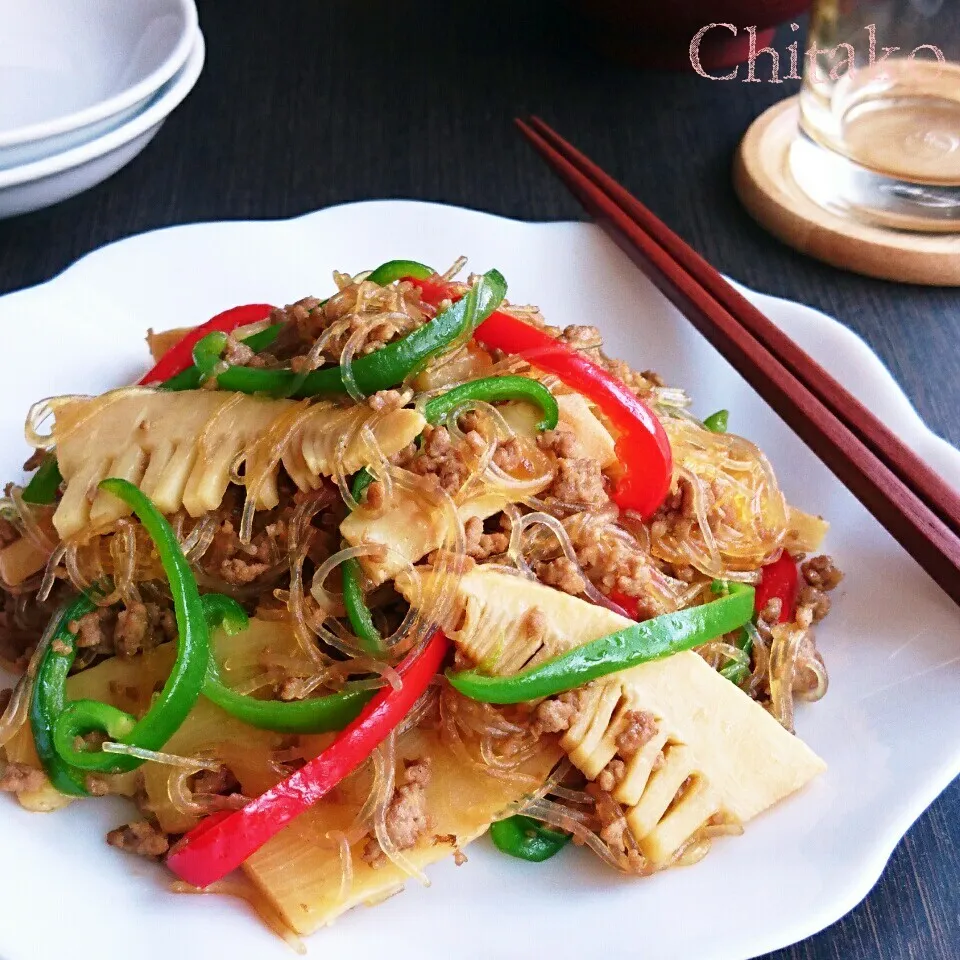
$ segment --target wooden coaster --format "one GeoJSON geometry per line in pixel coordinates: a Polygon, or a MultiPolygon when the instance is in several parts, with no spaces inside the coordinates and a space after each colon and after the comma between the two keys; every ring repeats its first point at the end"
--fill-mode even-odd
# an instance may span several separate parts
{"type": "Polygon", "coordinates": [[[734,185],[741,202],[759,223],[785,243],[801,252],[840,268],[882,279],[932,286],[960,286],[960,235],[909,232],[886,229],[836,215],[813,201],[795,182],[789,168],[789,150],[798,133],[799,109],[797,96],[776,104],[754,122],[741,142],[734,165],[734,185]]]}

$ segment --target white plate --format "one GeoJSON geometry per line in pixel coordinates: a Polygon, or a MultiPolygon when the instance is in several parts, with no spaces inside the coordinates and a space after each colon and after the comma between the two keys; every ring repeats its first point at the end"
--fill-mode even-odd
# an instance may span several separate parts
{"type": "Polygon", "coordinates": [[[205,55],[203,35],[198,28],[193,35],[193,43],[187,60],[180,71],[166,83],[149,105],[128,122],[104,135],[65,152],[36,162],[9,170],[0,170],[0,219],[44,208],[78,194],[102,182],[137,156],[156,134],[166,118],[182,101],[194,86],[201,72],[205,55]]]}
{"type": "Polygon", "coordinates": [[[193,0],[12,0],[0,0],[0,168],[5,169],[61,152],[104,133],[133,116],[183,65],[192,47],[198,16],[193,0]]]}
{"type": "MultiPolygon", "coordinates": [[[[47,394],[101,390],[134,378],[147,366],[143,330],[196,323],[235,303],[270,301],[280,304],[331,289],[330,270],[358,271],[396,257],[410,257],[442,267],[464,252],[474,269],[501,268],[516,302],[537,302],[553,324],[598,323],[612,353],[692,390],[700,414],[727,406],[734,429],[756,440],[771,457],[791,500],[834,521],[827,547],[847,573],[819,637],[833,681],[825,701],[799,709],[798,730],[831,766],[814,785],[748,825],[744,837],[723,839],[700,865],[642,880],[624,880],[573,847],[545,865],[531,865],[499,856],[484,839],[468,848],[469,864],[458,868],[449,861],[430,869],[432,888],[411,887],[373,910],[356,910],[310,940],[311,955],[399,960],[455,955],[463,960],[533,954],[560,960],[597,956],[674,960],[743,960],[814,934],[853,907],[876,881],[898,839],[960,769],[960,619],[951,603],[726,364],[592,224],[529,224],[439,205],[386,201],[340,206],[286,222],[237,222],[179,227],[135,237],[91,254],[49,284],[0,299],[10,374],[0,382],[0,476],[17,478],[28,448],[17,443],[28,403],[47,394]],[[749,918],[740,924],[723,921],[740,902],[749,918]]],[[[94,946],[104,959],[165,960],[183,954],[285,960],[291,955],[244,907],[226,900],[169,895],[164,871],[105,847],[103,833],[132,815],[120,801],[83,803],[49,816],[24,813],[12,801],[0,804],[0,956],[5,960],[59,960],[67,950],[94,946]],[[95,889],[96,907],[82,893],[95,889]]],[[[815,356],[955,484],[960,474],[960,454],[927,430],[875,355],[842,325],[804,306],[752,294],[768,315],[815,356]]]]}

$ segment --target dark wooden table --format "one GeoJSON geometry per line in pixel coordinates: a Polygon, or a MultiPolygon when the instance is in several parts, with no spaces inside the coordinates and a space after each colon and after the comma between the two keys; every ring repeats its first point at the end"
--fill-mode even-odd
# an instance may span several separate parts
{"type": "MultiPolygon", "coordinates": [[[[537,220],[578,218],[580,211],[511,128],[517,113],[538,112],[599,161],[723,271],[756,289],[811,304],[842,320],[873,345],[933,429],[960,446],[960,293],[898,286],[851,276],[799,256],[766,235],[740,209],[730,186],[730,161],[740,135],[769,104],[794,92],[796,84],[713,82],[699,77],[641,72],[603,60],[580,44],[580,25],[553,0],[397,4],[380,0],[289,0],[271,5],[253,0],[200,0],[200,14],[208,45],[207,65],[195,90],[141,157],[102,186],[52,209],[0,223],[0,294],[46,280],[83,254],[110,241],[167,224],[238,218],[283,218],[344,201],[386,197],[422,198],[537,220]]],[[[832,928],[770,958],[860,960],[956,960],[960,953],[960,781],[920,819],[897,850],[880,883],[862,905],[832,928]]]]}

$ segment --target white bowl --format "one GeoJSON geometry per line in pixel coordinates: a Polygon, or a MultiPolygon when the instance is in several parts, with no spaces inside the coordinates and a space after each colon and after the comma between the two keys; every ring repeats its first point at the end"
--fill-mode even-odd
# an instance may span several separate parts
{"type": "Polygon", "coordinates": [[[197,26],[197,13],[193,0],[43,0],[39,2],[0,0],[0,170],[44,158],[99,136],[132,118],[160,88],[182,68],[192,47],[197,26]]]}
{"type": "Polygon", "coordinates": [[[95,139],[48,158],[7,170],[0,170],[0,219],[44,208],[82,192],[102,182],[133,159],[150,141],[167,117],[183,100],[194,86],[202,68],[205,56],[205,45],[201,31],[196,28],[186,63],[141,112],[121,126],[95,139]]]}

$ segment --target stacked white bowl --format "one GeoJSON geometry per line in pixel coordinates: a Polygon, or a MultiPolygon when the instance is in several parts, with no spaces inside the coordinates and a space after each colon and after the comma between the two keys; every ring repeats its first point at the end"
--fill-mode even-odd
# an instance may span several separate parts
{"type": "Polygon", "coordinates": [[[100,183],[134,158],[151,140],[170,113],[182,102],[194,85],[203,66],[205,50],[193,0],[0,0],[0,219],[49,206],[100,183]]]}

